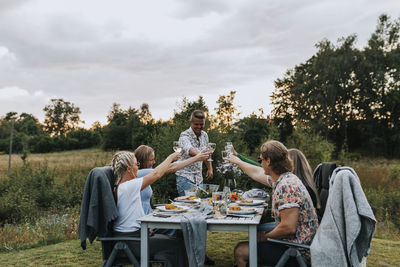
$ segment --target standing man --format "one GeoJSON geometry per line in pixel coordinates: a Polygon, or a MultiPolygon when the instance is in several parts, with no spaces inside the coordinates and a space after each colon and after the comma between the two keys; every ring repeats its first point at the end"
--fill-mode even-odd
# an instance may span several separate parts
{"type": "MultiPolygon", "coordinates": [[[[182,155],[179,161],[184,160],[194,156],[201,152],[203,150],[207,149],[209,141],[207,133],[203,130],[205,122],[205,115],[203,111],[199,110],[195,110],[191,115],[190,122],[190,128],[184,131],[180,135],[179,142],[182,147],[182,155]]],[[[202,183],[203,182],[202,171],[202,161],[197,161],[180,170],[176,172],[177,178],[177,188],[179,196],[185,195],[185,190],[189,190],[202,183]]],[[[213,179],[213,173],[211,161],[204,161],[208,169],[206,176],[206,179],[213,179]]]]}

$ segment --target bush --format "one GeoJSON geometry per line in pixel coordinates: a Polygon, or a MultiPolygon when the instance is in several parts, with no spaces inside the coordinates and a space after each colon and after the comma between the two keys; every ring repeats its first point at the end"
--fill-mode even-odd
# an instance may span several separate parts
{"type": "Polygon", "coordinates": [[[305,131],[304,129],[296,129],[290,137],[288,138],[287,145],[288,148],[296,148],[302,151],[307,158],[312,168],[315,168],[319,163],[331,161],[333,152],[335,148],[333,144],[314,133],[305,131]]]}
{"type": "Polygon", "coordinates": [[[57,186],[54,182],[55,176],[54,172],[48,169],[46,165],[33,169],[29,164],[25,164],[21,167],[19,167],[6,177],[0,180],[0,221],[16,223],[20,222],[33,220],[42,214],[54,210],[63,210],[67,208],[78,206],[81,202],[85,178],[79,175],[75,175],[70,174],[69,178],[57,186]]]}

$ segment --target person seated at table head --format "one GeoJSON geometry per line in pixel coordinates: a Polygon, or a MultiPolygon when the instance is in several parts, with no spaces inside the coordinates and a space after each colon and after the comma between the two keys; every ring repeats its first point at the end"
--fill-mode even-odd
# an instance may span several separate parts
{"type": "MultiPolygon", "coordinates": [[[[293,169],[293,162],[289,158],[289,153],[286,147],[280,141],[270,140],[263,144],[260,150],[261,168],[245,162],[233,155],[229,156],[228,161],[235,164],[239,165],[248,176],[257,181],[273,188],[272,203],[272,212],[277,226],[270,232],[258,232],[258,243],[257,247],[258,251],[259,262],[269,265],[275,265],[287,247],[276,243],[268,242],[267,238],[283,239],[289,241],[304,244],[310,244],[315,234],[318,227],[318,218],[310,196],[307,190],[299,178],[292,173],[293,169]]],[[[249,260],[249,246],[248,242],[241,242],[235,247],[234,256],[238,267],[246,266],[249,260]]],[[[290,259],[289,264],[297,264],[294,259],[290,259]]]]}
{"type": "MultiPolygon", "coordinates": [[[[140,222],[136,219],[145,216],[141,203],[140,191],[159,179],[163,176],[168,169],[171,163],[180,157],[180,153],[172,153],[150,173],[141,178],[137,178],[137,174],[139,165],[134,153],[126,151],[121,151],[114,154],[111,164],[112,169],[116,179],[116,186],[114,192],[115,199],[117,204],[117,208],[119,215],[114,223],[113,230],[113,235],[119,237],[123,236],[140,237],[140,222]]],[[[179,240],[162,235],[155,234],[149,238],[149,255],[155,259],[167,261],[167,266],[185,266],[185,255],[183,243],[179,240]]],[[[135,256],[140,257],[140,242],[131,240],[128,244],[135,256]]]]}

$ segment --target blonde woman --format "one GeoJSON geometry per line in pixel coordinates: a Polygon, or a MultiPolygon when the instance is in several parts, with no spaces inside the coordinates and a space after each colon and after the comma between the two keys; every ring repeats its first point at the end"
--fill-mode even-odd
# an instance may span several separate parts
{"type": "MultiPolygon", "coordinates": [[[[174,153],[170,155],[149,174],[141,178],[137,178],[137,174],[139,165],[134,153],[126,151],[121,151],[114,154],[111,164],[112,169],[116,178],[116,187],[114,193],[117,205],[119,215],[113,226],[113,235],[119,237],[123,236],[140,237],[140,222],[136,220],[145,215],[142,206],[140,194],[141,191],[162,177],[168,169],[171,163],[180,157],[180,153],[174,153]]],[[[183,244],[180,240],[162,235],[155,234],[149,238],[149,244],[150,256],[158,260],[165,260],[170,267],[181,266],[185,266],[185,252],[183,244]]],[[[140,242],[132,241],[128,243],[135,256],[140,257],[140,242]]]]}

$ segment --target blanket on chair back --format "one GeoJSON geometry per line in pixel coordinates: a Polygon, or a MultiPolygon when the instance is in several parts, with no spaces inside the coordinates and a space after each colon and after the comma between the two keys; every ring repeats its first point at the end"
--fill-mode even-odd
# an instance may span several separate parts
{"type": "Polygon", "coordinates": [[[311,263],[315,266],[358,266],[364,257],[368,257],[372,237],[375,230],[376,220],[370,206],[362,189],[358,176],[352,168],[348,167],[337,167],[333,173],[330,182],[329,196],[324,214],[318,230],[311,245],[311,263]]]}
{"type": "Polygon", "coordinates": [[[110,166],[103,167],[99,167],[92,169],[88,176],[85,184],[81,206],[80,219],[78,228],[78,232],[80,237],[82,249],[86,249],[86,238],[89,238],[91,244],[96,237],[97,236],[107,236],[110,230],[111,222],[115,220],[118,216],[117,208],[114,199],[111,185],[113,184],[114,177],[110,166]]]}

